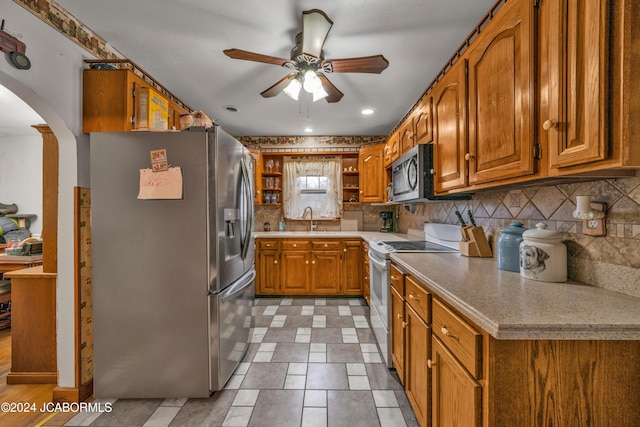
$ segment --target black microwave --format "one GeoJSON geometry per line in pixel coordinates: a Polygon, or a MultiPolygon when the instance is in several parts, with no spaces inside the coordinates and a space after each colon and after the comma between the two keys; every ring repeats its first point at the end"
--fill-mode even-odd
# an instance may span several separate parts
{"type": "Polygon", "coordinates": [[[395,202],[401,202],[406,204],[415,203],[438,202],[452,200],[467,200],[471,199],[471,194],[460,194],[441,196],[434,196],[434,173],[433,144],[421,144],[416,146],[392,163],[392,189],[393,193],[392,200],[395,202]]]}

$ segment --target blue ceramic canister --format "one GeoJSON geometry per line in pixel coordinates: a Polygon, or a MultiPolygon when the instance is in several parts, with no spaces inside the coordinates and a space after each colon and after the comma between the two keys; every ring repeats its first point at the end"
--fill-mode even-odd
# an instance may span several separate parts
{"type": "Polygon", "coordinates": [[[498,261],[498,269],[517,272],[520,272],[520,257],[519,250],[520,242],[523,240],[522,235],[526,230],[521,222],[516,221],[511,223],[508,227],[502,228],[499,236],[497,245],[498,245],[497,255],[498,261]]]}

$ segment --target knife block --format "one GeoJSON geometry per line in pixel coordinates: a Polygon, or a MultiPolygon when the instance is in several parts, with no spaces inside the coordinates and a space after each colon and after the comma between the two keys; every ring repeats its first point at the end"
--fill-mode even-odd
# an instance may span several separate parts
{"type": "Polygon", "coordinates": [[[460,242],[460,253],[465,256],[472,257],[492,257],[492,251],[487,240],[482,226],[478,226],[474,227],[466,227],[462,228],[463,241],[460,242]]]}

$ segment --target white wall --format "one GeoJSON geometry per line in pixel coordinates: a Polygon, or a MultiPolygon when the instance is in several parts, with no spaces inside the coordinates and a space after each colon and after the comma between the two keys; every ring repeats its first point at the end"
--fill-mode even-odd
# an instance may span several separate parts
{"type": "Polygon", "coordinates": [[[30,232],[34,235],[40,235],[42,228],[42,136],[37,130],[32,128],[33,135],[0,135],[0,203],[9,204],[16,203],[19,209],[18,213],[25,214],[36,214],[37,218],[31,221],[30,232]]]}
{"type": "Polygon", "coordinates": [[[73,222],[74,186],[89,186],[88,135],[81,133],[81,90],[83,59],[89,59],[93,56],[11,0],[0,0],[0,6],[6,29],[27,45],[26,54],[33,64],[30,70],[18,70],[10,65],[4,54],[0,54],[0,83],[29,104],[46,122],[55,134],[59,144],[59,197],[57,306],[57,351],[59,387],[75,387],[74,356],[74,261],[73,246],[74,226],[73,222]]]}

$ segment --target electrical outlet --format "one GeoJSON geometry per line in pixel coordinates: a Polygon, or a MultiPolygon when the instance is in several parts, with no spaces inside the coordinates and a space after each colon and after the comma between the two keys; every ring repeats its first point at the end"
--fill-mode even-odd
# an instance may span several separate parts
{"type": "Polygon", "coordinates": [[[587,221],[587,228],[592,229],[596,229],[598,226],[598,220],[592,219],[587,221]]]}

